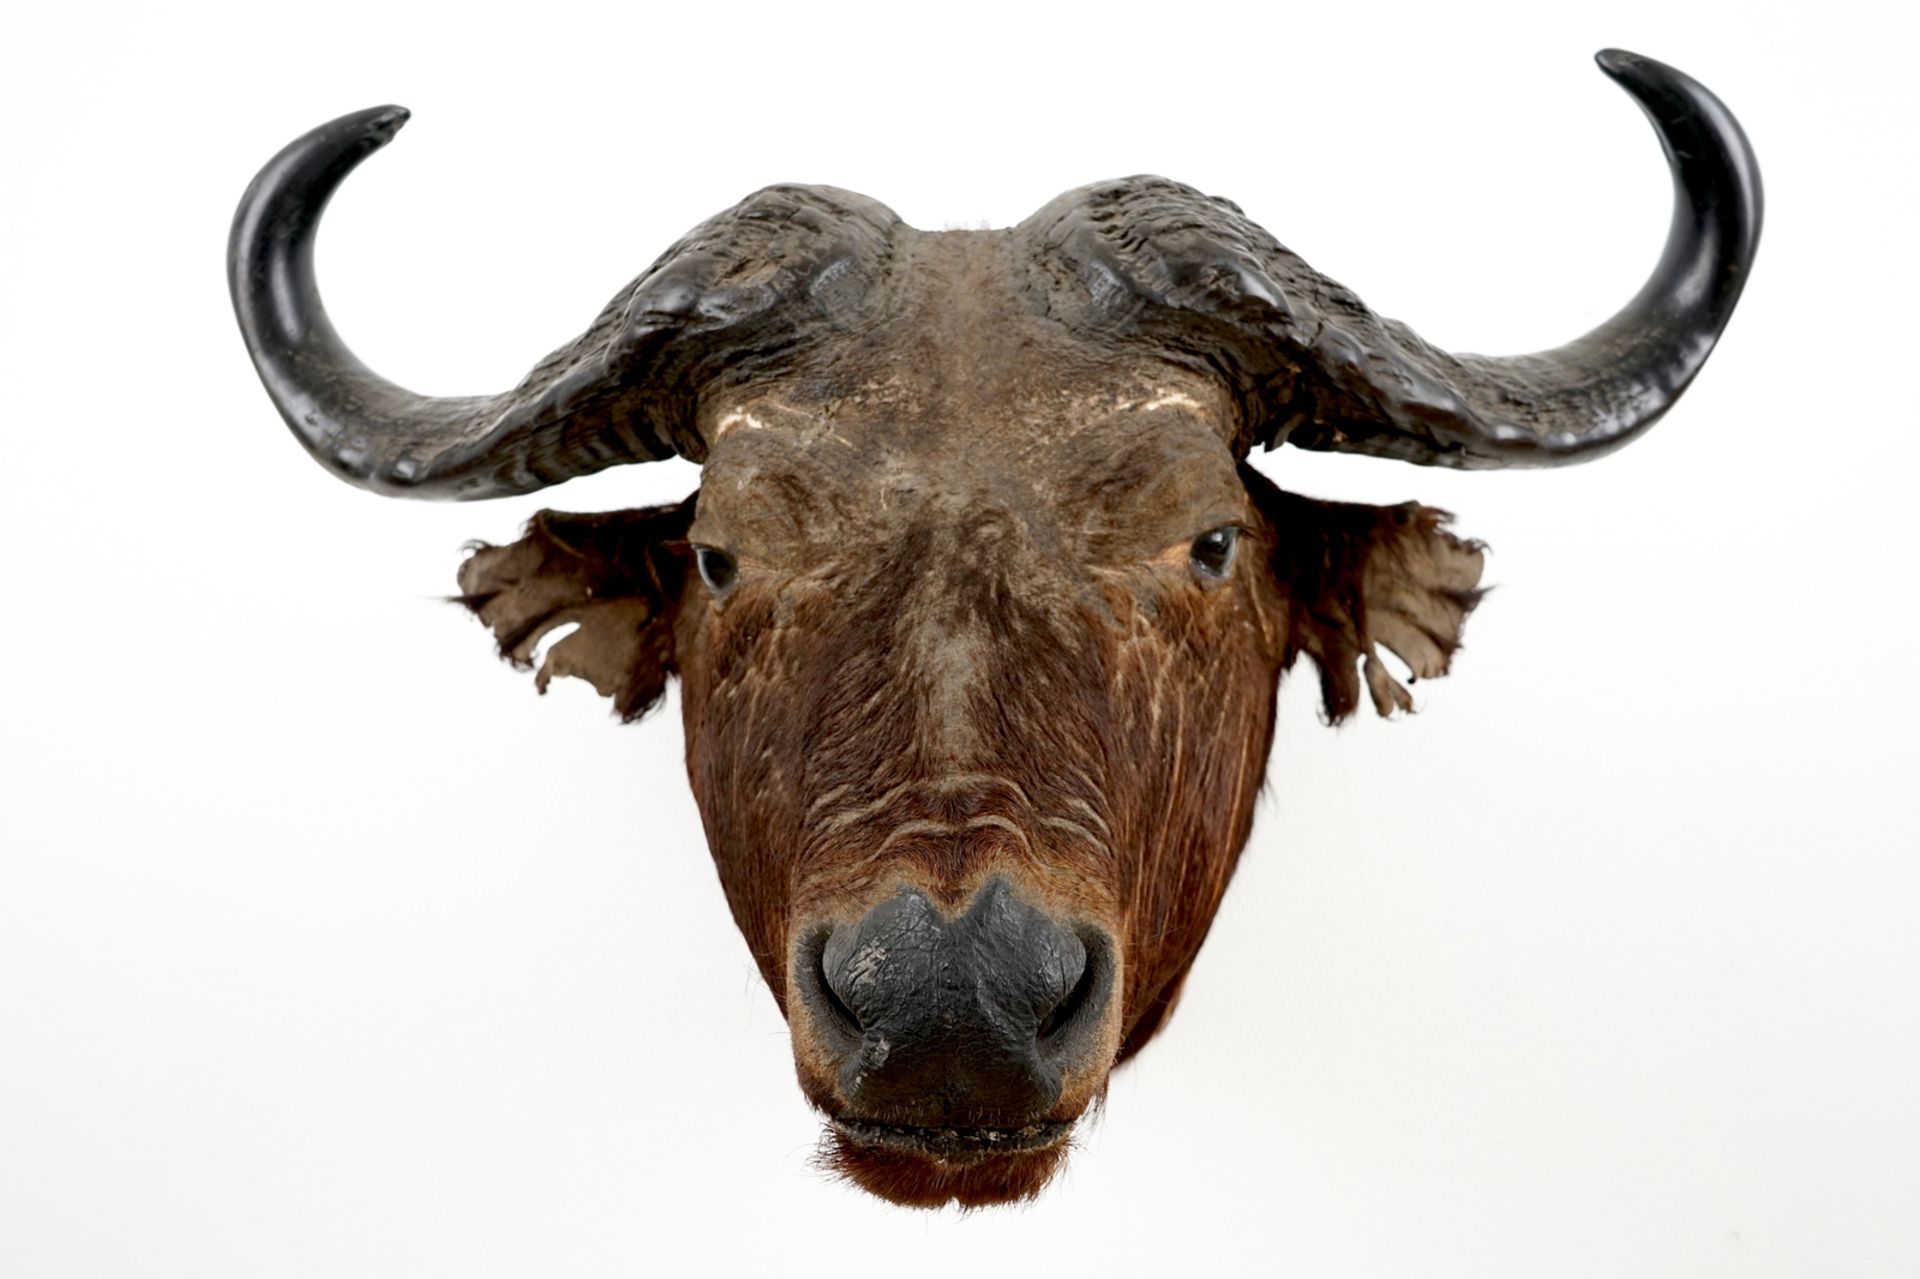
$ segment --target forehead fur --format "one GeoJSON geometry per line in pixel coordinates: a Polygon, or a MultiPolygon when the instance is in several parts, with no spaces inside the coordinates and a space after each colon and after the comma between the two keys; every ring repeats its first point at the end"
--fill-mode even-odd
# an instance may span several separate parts
{"type": "Polygon", "coordinates": [[[1207,388],[1179,370],[1157,370],[1126,378],[1146,384],[1121,390],[1122,376],[1105,392],[1065,391],[983,406],[934,422],[918,422],[886,396],[808,404],[783,395],[761,397],[717,415],[718,436],[706,465],[696,538],[751,557],[819,563],[849,537],[898,539],[913,529],[966,526],[983,535],[1003,524],[1014,525],[1036,549],[1065,554],[1088,565],[1152,555],[1165,545],[1246,517],[1246,499],[1217,409],[1208,412],[1207,388]]]}
{"type": "Polygon", "coordinates": [[[1083,558],[1138,553],[1241,517],[1242,497],[1231,455],[1238,418],[1220,379],[1181,363],[1094,340],[1051,305],[1051,292],[1036,286],[1028,249],[1013,231],[902,232],[891,269],[869,297],[872,320],[840,350],[798,357],[788,375],[711,394],[704,405],[700,433],[709,442],[698,536],[753,554],[828,550],[817,539],[897,532],[911,519],[949,520],[997,508],[1038,537],[1066,539],[1083,558]]]}
{"type": "Polygon", "coordinates": [[[1062,304],[1060,282],[1043,258],[1052,253],[1019,230],[924,232],[896,225],[885,271],[876,274],[862,299],[857,322],[833,344],[791,351],[788,366],[747,386],[737,381],[715,388],[703,401],[699,432],[710,444],[753,420],[753,401],[785,401],[827,418],[884,416],[919,435],[966,430],[966,419],[985,413],[995,421],[1018,417],[1044,438],[1057,431],[1072,431],[1092,413],[1184,396],[1194,411],[1231,417],[1235,409],[1217,373],[1198,363],[1120,343],[1080,306],[1062,304]]]}

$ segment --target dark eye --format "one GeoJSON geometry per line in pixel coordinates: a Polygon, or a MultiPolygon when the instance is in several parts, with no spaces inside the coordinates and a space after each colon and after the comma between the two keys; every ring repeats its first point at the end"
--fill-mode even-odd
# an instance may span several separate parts
{"type": "Polygon", "coordinates": [[[698,572],[708,588],[716,594],[724,592],[733,582],[737,574],[737,565],[732,556],[715,547],[697,544],[694,548],[698,572]]]}
{"type": "Polygon", "coordinates": [[[1213,529],[1195,538],[1190,549],[1190,561],[1196,573],[1203,578],[1215,580],[1224,579],[1230,568],[1239,534],[1238,527],[1228,525],[1213,529]]]}

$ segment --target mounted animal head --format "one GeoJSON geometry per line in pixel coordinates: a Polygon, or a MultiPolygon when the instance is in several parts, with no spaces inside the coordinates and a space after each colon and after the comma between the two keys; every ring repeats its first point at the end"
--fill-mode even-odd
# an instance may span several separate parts
{"type": "Polygon", "coordinates": [[[872,199],[822,186],[771,187],[694,229],[511,392],[486,398],[423,398],[379,378],[346,349],[321,307],[311,259],[318,221],[332,190],[407,119],[391,106],[343,117],[297,140],[266,166],[242,200],[231,239],[231,287],[242,330],[270,396],[311,455],[345,480],[390,495],[476,499],[529,492],[613,465],[680,455],[704,465],[700,491],[679,505],[606,514],[540,513],[519,542],[478,548],[460,571],[461,597],[523,667],[558,627],[535,678],[583,677],[633,720],[681,679],[689,776],[733,915],[789,1024],[802,1090],[828,1118],[833,1162],[860,1185],[901,1204],[990,1203],[1034,1194],[1058,1165],[1071,1125],[1166,1020],[1246,841],[1272,738],[1277,682],[1302,653],[1314,659],[1327,718],[1411,708],[1381,649],[1422,679],[1445,674],[1478,591],[1482,554],[1435,509],[1334,504],[1283,493],[1246,463],[1250,450],[1283,444],[1472,469],[1586,461],[1626,444],[1663,415],[1702,366],[1744,286],[1761,225],[1760,178],[1739,125],[1704,87],[1656,61],[1609,51],[1599,63],[1652,117],[1676,179],[1676,208],[1664,256],[1638,296],[1596,331],[1562,348],[1513,359],[1449,355],[1369,310],[1223,201],[1159,178],[1133,178],[1069,191],[1011,230],[918,232],[872,199]]]}

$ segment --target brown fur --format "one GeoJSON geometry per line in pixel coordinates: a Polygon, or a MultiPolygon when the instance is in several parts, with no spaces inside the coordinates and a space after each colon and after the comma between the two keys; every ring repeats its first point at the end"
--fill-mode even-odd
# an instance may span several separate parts
{"type": "MultiPolygon", "coordinates": [[[[905,886],[956,912],[995,874],[1056,920],[1104,929],[1117,941],[1118,999],[1041,1124],[1070,1124],[1103,1094],[1109,1070],[1163,1027],[1246,842],[1271,743],[1277,682],[1299,653],[1315,659],[1330,720],[1352,712],[1364,678],[1381,713],[1411,705],[1376,656],[1389,646],[1421,677],[1443,674],[1477,594],[1480,549],[1450,535],[1441,511],[1325,504],[1286,494],[1234,459],[1241,424],[1231,395],[1206,373],[1143,357],[1095,359],[1062,322],[1017,303],[1010,265],[956,233],[917,241],[919,292],[891,300],[899,325],[874,332],[816,377],[714,397],[707,410],[708,459],[698,503],[605,516],[537,515],[521,542],[479,550],[461,571],[463,598],[493,628],[505,655],[526,665],[541,635],[568,621],[581,629],[553,647],[540,673],[586,677],[629,719],[657,699],[669,673],[682,677],[688,771],[732,913],[791,1027],[802,1090],[827,1116],[889,1125],[889,1114],[852,1115],[836,1086],[831,1054],[795,996],[789,962],[804,933],[853,921],[905,886]],[[1226,524],[1242,535],[1224,582],[1197,572],[1188,557],[1195,537],[1226,524]],[[720,546],[739,562],[735,583],[718,595],[687,569],[686,543],[720,546]]],[[[855,1141],[835,1129],[825,1164],[893,1202],[983,1204],[1035,1194],[1059,1166],[1066,1145],[967,1162],[855,1141]]]]}
{"type": "Polygon", "coordinates": [[[1042,1150],[990,1156],[964,1164],[933,1161],[903,1152],[859,1144],[830,1126],[825,1132],[815,1161],[826,1172],[891,1202],[907,1207],[940,1208],[951,1202],[968,1209],[1035,1198],[1042,1191],[1065,1160],[1069,1147],[1065,1141],[1042,1150]]]}

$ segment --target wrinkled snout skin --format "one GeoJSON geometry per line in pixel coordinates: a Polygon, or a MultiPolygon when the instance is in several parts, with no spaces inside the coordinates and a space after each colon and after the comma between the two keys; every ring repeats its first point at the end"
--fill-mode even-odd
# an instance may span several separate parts
{"type": "MultiPolygon", "coordinates": [[[[835,1167],[895,1202],[980,1204],[1034,1194],[1058,1164],[1069,1125],[1103,1094],[1110,1069],[1158,1030],[1205,935],[1248,831],[1272,733],[1286,607],[1264,567],[1269,536],[1230,452],[1231,414],[1222,392],[1174,365],[1141,360],[1093,371],[1072,358],[1044,360],[1046,332],[1009,308],[1005,315],[903,327],[921,340],[861,355],[859,384],[794,386],[716,406],[691,543],[725,549],[739,570],[721,592],[692,579],[675,634],[692,783],[732,911],[790,1024],[801,1087],[829,1120],[835,1167]],[[860,1037],[821,995],[823,955],[904,894],[941,929],[979,905],[984,892],[1103,953],[1098,1008],[1078,1007],[1074,1047],[1043,1086],[967,1085],[957,1037],[951,1087],[848,1089],[860,1037]],[[1195,537],[1225,524],[1246,530],[1223,579],[1196,572],[1189,555],[1195,537]],[[1015,455],[980,449],[980,422],[1031,424],[1015,455]]],[[[996,295],[991,280],[963,281],[925,304],[930,315],[979,309],[996,295]]]]}

